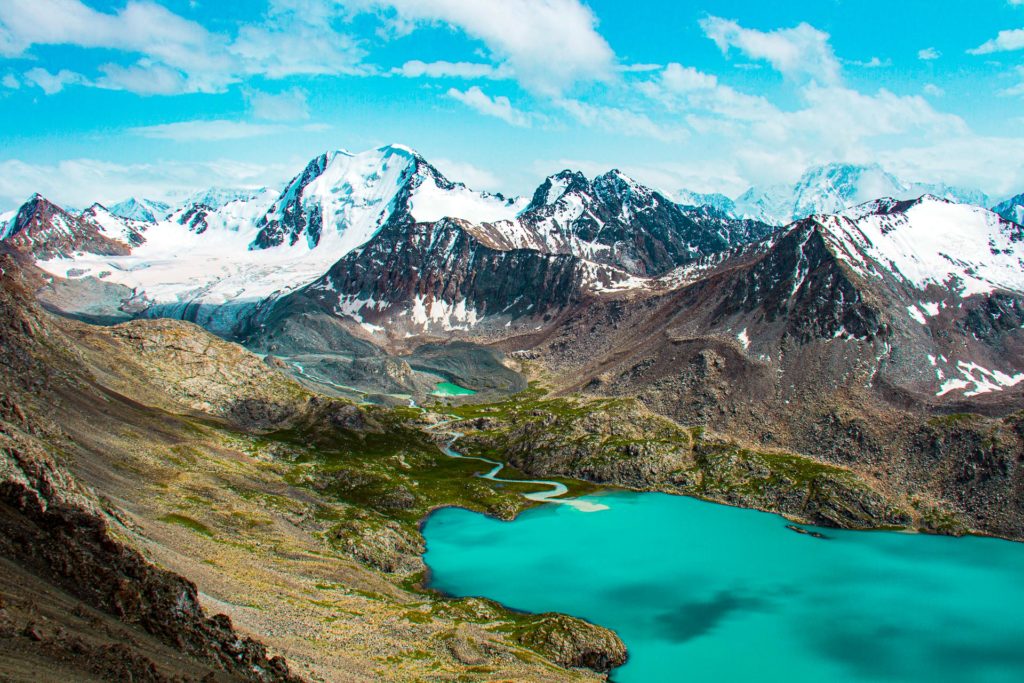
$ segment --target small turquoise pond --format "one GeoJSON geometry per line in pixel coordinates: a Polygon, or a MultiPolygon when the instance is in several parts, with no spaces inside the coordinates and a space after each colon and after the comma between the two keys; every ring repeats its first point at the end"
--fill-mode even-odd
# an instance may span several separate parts
{"type": "Polygon", "coordinates": [[[474,395],[477,391],[462,387],[456,384],[445,381],[438,383],[432,395],[439,397],[450,397],[474,395]]]}
{"type": "Polygon", "coordinates": [[[606,510],[588,513],[566,505],[545,505],[526,511],[514,522],[504,522],[461,509],[447,508],[433,512],[424,526],[432,587],[457,596],[484,596],[528,612],[560,611],[615,629],[629,649],[630,661],[612,673],[612,680],[624,683],[666,681],[853,682],[873,681],[995,683],[1024,681],[1024,544],[974,537],[960,539],[895,533],[823,530],[824,540],[790,531],[782,517],[663,494],[615,493],[582,499],[609,506],[606,510]]]}

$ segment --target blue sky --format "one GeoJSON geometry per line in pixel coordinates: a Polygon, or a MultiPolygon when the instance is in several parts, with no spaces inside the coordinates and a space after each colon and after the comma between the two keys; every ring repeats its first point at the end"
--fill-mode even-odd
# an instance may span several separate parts
{"type": "Polygon", "coordinates": [[[877,162],[907,179],[977,186],[999,200],[1024,188],[1024,0],[789,0],[784,3],[726,0],[355,0],[192,1],[0,0],[0,209],[13,207],[35,190],[74,206],[136,195],[169,198],[206,186],[279,185],[325,148],[359,150],[394,141],[414,147],[452,178],[481,189],[527,194],[548,174],[569,166],[594,174],[615,166],[669,193],[682,188],[736,195],[751,185],[793,181],[809,165],[834,161],[877,162]]]}

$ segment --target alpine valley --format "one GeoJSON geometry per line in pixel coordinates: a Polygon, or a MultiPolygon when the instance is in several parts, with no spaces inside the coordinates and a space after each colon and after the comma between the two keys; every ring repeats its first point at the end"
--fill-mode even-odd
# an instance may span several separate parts
{"type": "Polygon", "coordinates": [[[796,524],[1024,539],[1024,233],[1021,195],[995,206],[978,191],[902,181],[878,166],[830,165],[809,170],[794,187],[753,188],[737,198],[683,191],[670,197],[614,169],[593,178],[569,169],[552,174],[525,198],[476,191],[446,176],[409,147],[390,145],[359,153],[332,150],[313,159],[282,188],[210,189],[173,206],[141,198],[71,212],[37,194],[3,220],[0,260],[0,504],[1,593],[19,598],[0,608],[0,631],[30,635],[0,639],[0,653],[25,673],[42,660],[72,680],[111,676],[127,680],[516,680],[599,681],[627,658],[615,633],[572,616],[518,613],[482,598],[452,598],[429,589],[421,522],[437,507],[460,506],[506,520],[536,504],[537,478],[568,487],[569,498],[604,488],[670,493],[782,514],[796,524]]]}

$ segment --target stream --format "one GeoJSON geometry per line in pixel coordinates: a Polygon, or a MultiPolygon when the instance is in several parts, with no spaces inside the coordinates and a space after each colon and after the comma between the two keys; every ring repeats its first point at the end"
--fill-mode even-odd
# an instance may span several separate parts
{"type": "Polygon", "coordinates": [[[569,506],[583,512],[596,512],[609,509],[607,505],[580,499],[560,497],[568,493],[568,487],[559,482],[548,480],[530,480],[501,478],[497,475],[506,466],[502,463],[484,457],[464,455],[453,449],[453,445],[464,434],[457,432],[451,432],[453,438],[443,448],[444,453],[450,457],[462,459],[474,460],[490,464],[492,467],[487,473],[476,475],[480,478],[496,482],[526,484],[531,484],[548,487],[547,490],[522,494],[527,500],[543,503],[551,503],[569,506]]]}

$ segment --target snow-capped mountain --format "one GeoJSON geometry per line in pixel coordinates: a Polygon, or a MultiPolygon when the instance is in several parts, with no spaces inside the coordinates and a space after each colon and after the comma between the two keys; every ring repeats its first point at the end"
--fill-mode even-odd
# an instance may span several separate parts
{"type": "Polygon", "coordinates": [[[205,197],[220,207],[205,205],[203,196],[155,224],[119,219],[98,206],[90,207],[90,216],[78,218],[39,198],[48,208],[27,232],[16,219],[17,227],[8,229],[11,244],[22,243],[36,256],[42,269],[62,277],[101,277],[107,282],[124,286],[133,298],[132,307],[146,307],[149,314],[191,318],[221,333],[229,333],[262,303],[304,286],[322,276],[335,262],[376,234],[393,215],[424,222],[459,214],[481,222],[513,218],[525,202],[474,191],[449,181],[417,154],[400,146],[388,146],[358,154],[341,151],[326,153],[315,159],[281,192],[267,190],[238,197],[205,197]],[[86,235],[58,242],[38,236],[70,233],[86,235]]]}
{"type": "Polygon", "coordinates": [[[992,210],[1004,218],[1015,222],[1019,224],[1024,224],[1024,192],[1011,198],[993,207],[992,210]]]}
{"type": "Polygon", "coordinates": [[[531,201],[516,219],[514,226],[498,226],[510,240],[513,247],[534,249],[557,254],[570,254],[589,260],[614,266],[636,275],[655,276],[707,254],[721,251],[740,243],[756,240],[771,231],[770,226],[754,221],[733,220],[725,216],[682,206],[656,191],[641,184],[616,169],[590,180],[578,172],[566,170],[548,177],[536,190],[531,201]]]}
{"type": "Polygon", "coordinates": [[[679,204],[686,207],[698,207],[707,206],[717,210],[727,216],[731,216],[735,214],[736,205],[734,200],[721,193],[698,193],[685,189],[681,189],[675,195],[675,201],[679,204]]]}
{"type": "Polygon", "coordinates": [[[917,200],[903,201],[880,199],[819,220],[835,238],[835,253],[862,277],[875,276],[880,268],[892,273],[904,282],[922,292],[934,285],[964,298],[976,294],[986,294],[998,289],[1024,293],[1024,228],[980,207],[958,203],[926,194],[917,200]]]}
{"type": "Polygon", "coordinates": [[[395,212],[406,212],[417,222],[431,222],[447,216],[463,218],[473,222],[490,222],[513,218],[522,206],[520,202],[497,195],[474,192],[463,185],[451,182],[419,155],[406,147],[392,145],[359,154],[341,151],[324,154],[311,161],[287,186],[270,209],[258,221],[259,232],[251,247],[255,249],[265,249],[285,245],[292,246],[302,239],[311,250],[322,244],[339,258],[372,237],[395,212]]]}
{"type": "Polygon", "coordinates": [[[38,259],[69,259],[82,252],[108,256],[127,254],[131,248],[125,228],[103,209],[102,213],[106,224],[96,220],[99,213],[85,213],[77,216],[50,202],[37,193],[20,207],[15,216],[7,222],[2,238],[5,243],[38,259]]]}
{"type": "Polygon", "coordinates": [[[927,193],[954,201],[982,206],[988,205],[988,197],[979,191],[938,184],[912,183],[906,182],[887,172],[879,165],[830,164],[809,169],[793,186],[777,185],[764,188],[753,187],[735,200],[735,214],[781,225],[815,214],[832,214],[880,197],[892,197],[898,199],[911,199],[927,193]]]}
{"type": "Polygon", "coordinates": [[[154,223],[166,216],[171,207],[165,203],[149,199],[130,198],[112,205],[108,209],[111,214],[118,217],[139,222],[154,223]]]}
{"type": "Polygon", "coordinates": [[[79,218],[97,225],[104,236],[124,243],[131,247],[137,247],[145,241],[144,232],[152,225],[153,221],[125,218],[113,213],[101,204],[95,203],[80,214],[79,218]]]}
{"type": "MultiPolygon", "coordinates": [[[[720,302],[707,292],[690,304],[710,314],[691,334],[704,334],[743,319],[746,344],[755,349],[771,336],[757,331],[766,325],[777,332],[781,323],[794,340],[887,338],[899,327],[921,345],[934,320],[950,321],[953,311],[972,311],[968,324],[978,340],[988,335],[979,319],[994,329],[1016,318],[1000,296],[1016,302],[1024,290],[1023,229],[986,210],[933,197],[875,200],[841,212],[817,213],[782,232],[755,220],[731,218],[709,205],[686,207],[614,170],[591,179],[569,170],[547,177],[528,200],[477,192],[447,179],[412,149],[391,145],[361,153],[327,152],[310,161],[283,189],[199,197],[155,223],[122,218],[96,204],[77,217],[37,197],[23,207],[7,229],[5,241],[32,253],[43,270],[67,278],[99,278],[123,289],[126,306],[149,314],[188,318],[226,335],[248,335],[262,325],[295,327],[311,309],[330,319],[350,319],[378,338],[460,331],[501,335],[551,324],[563,314],[596,299],[642,298],[707,286],[723,273],[734,274],[720,302]],[[1000,311],[1004,323],[989,321],[988,310],[1000,311]]],[[[796,201],[806,209],[898,185],[890,175],[871,167],[848,173],[836,168],[821,170],[805,183],[796,201]],[[829,193],[811,191],[827,185],[829,193]]],[[[983,350],[963,361],[1016,377],[1000,355],[983,350]]],[[[952,358],[953,351],[944,347],[931,355],[952,358]]]]}
{"type": "Polygon", "coordinates": [[[177,204],[176,211],[196,206],[203,206],[212,209],[219,209],[230,203],[238,201],[247,201],[255,199],[267,192],[267,188],[235,188],[213,187],[205,190],[190,194],[177,204]]]}

